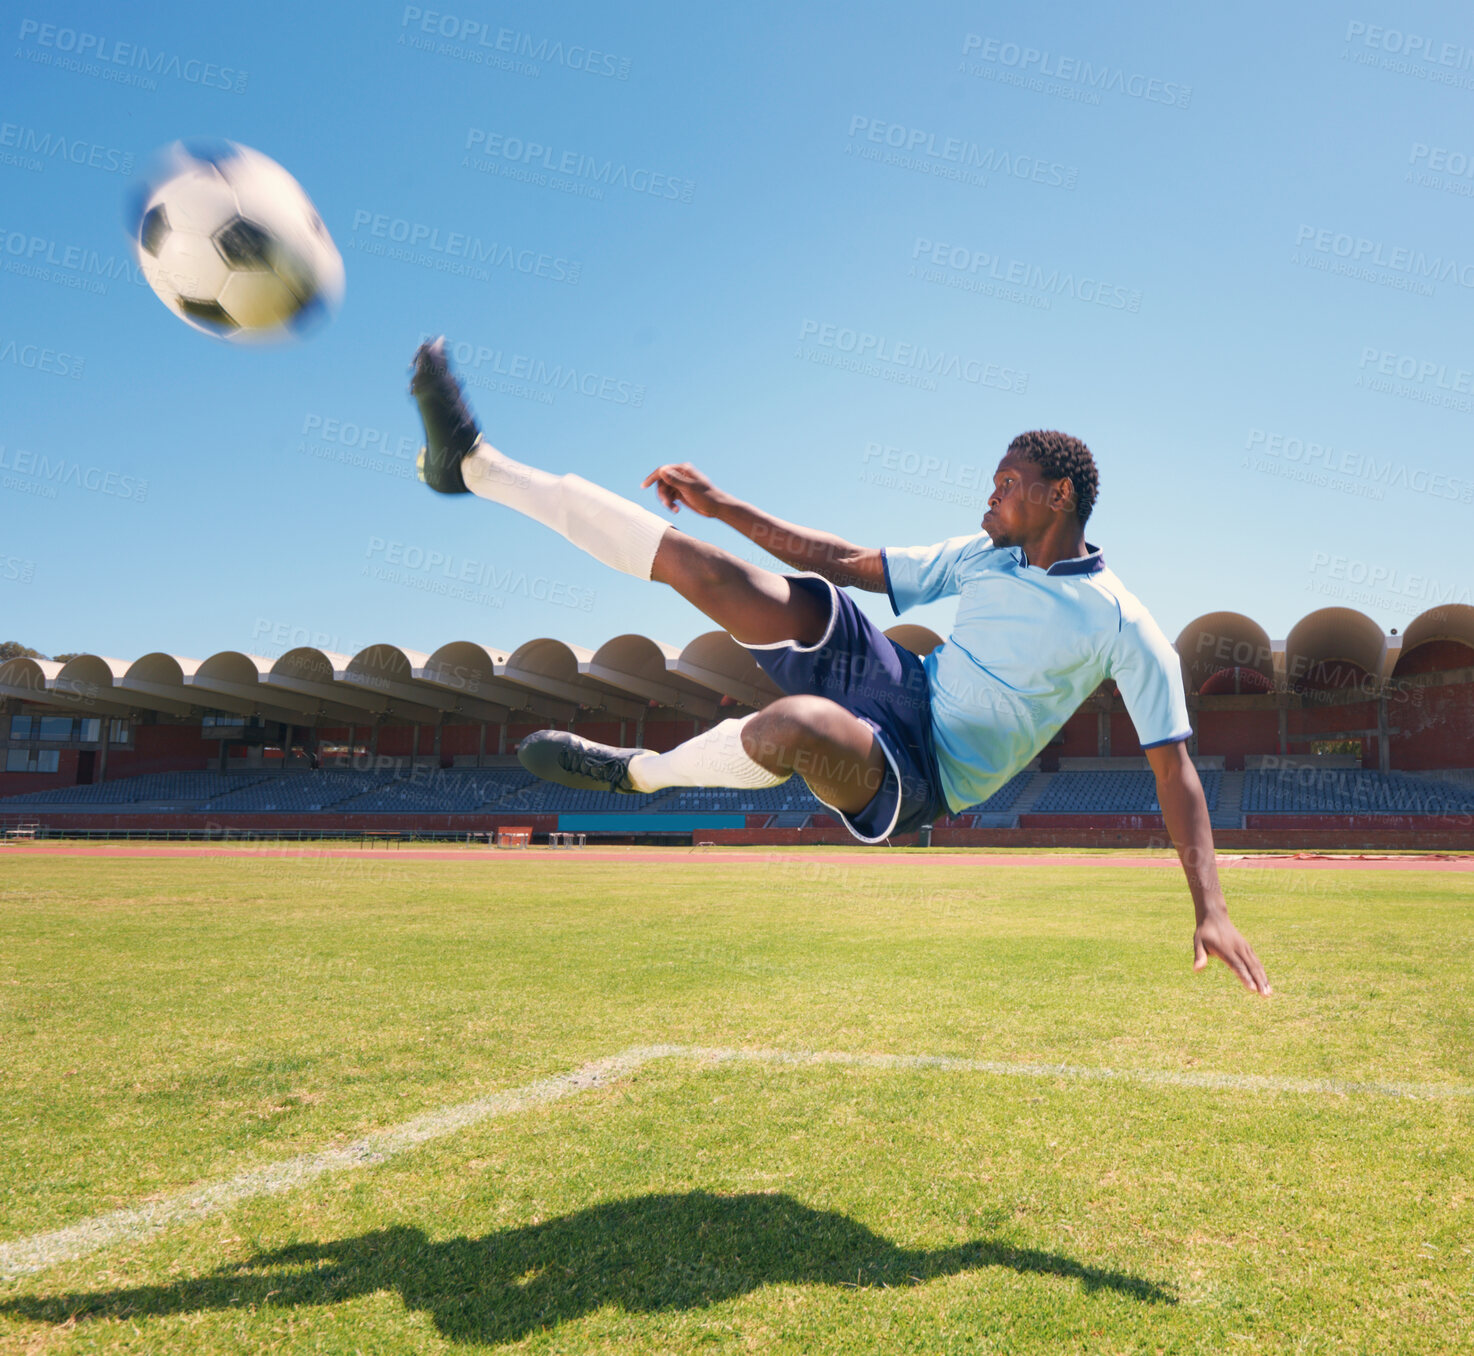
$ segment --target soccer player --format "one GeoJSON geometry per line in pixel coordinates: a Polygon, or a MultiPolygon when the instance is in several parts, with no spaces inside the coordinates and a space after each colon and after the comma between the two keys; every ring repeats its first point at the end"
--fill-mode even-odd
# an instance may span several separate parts
{"type": "Polygon", "coordinates": [[[718,518],[800,572],[775,574],[683,532],[652,511],[573,474],[555,475],[510,459],[483,439],[447,363],[443,338],[418,349],[411,384],[427,434],[419,474],[433,490],[491,499],[539,521],[614,569],[669,585],[733,636],[787,694],[747,717],[728,719],[668,752],[603,746],[562,731],[542,731],[521,741],[518,756],[526,768],[563,785],[631,793],[685,786],[759,788],[781,784],[796,772],[862,843],[873,844],[984,800],[1031,760],[1103,680],[1116,682],[1155,776],[1164,821],[1179,854],[1195,908],[1194,970],[1217,956],[1250,991],[1268,995],[1271,986],[1252,948],[1230,921],[1216,871],[1208,808],[1185,742],[1191,733],[1177,655],[1146,609],[1121,583],[1083,533],[1099,488],[1094,460],[1084,443],[1057,432],[1029,432],[1015,438],[997,467],[981,531],[925,547],[873,548],[785,522],[725,493],[688,463],[661,465],[644,479],[668,509],[718,518]],[[895,611],[955,594],[960,602],[951,637],[923,660],[888,639],[837,585],[886,593],[895,611]]]}

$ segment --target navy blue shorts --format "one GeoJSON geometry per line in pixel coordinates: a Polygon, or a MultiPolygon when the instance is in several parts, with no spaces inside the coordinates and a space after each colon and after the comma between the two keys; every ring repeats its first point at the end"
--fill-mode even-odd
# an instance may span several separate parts
{"type": "Polygon", "coordinates": [[[819,642],[806,648],[791,640],[769,645],[744,645],[761,667],[787,695],[812,694],[830,698],[858,717],[875,732],[888,764],[883,782],[869,802],[852,816],[829,807],[859,841],[874,845],[893,835],[909,833],[947,813],[932,737],[929,684],[918,656],[887,638],[844,592],[816,573],[787,575],[795,587],[812,590],[829,607],[829,625],[819,642]]]}

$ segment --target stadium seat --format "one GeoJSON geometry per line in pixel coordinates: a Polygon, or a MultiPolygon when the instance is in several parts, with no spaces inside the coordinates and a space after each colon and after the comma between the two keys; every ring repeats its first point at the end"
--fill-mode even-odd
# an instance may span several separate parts
{"type": "MultiPolygon", "coordinates": [[[[1031,808],[1031,813],[1052,814],[1159,814],[1155,775],[1149,770],[1117,770],[1113,771],[1066,771],[1055,775],[1048,786],[1031,808]]],[[[1223,774],[1218,770],[1200,770],[1199,775],[1209,812],[1216,808],[1223,774]]]]}
{"type": "Polygon", "coordinates": [[[1034,772],[1026,770],[1015,774],[1001,787],[983,802],[968,807],[958,812],[959,816],[977,813],[995,814],[1010,811],[1024,789],[1035,776],[1034,772]]]}
{"type": "Polygon", "coordinates": [[[1302,768],[1256,769],[1245,773],[1240,808],[1246,813],[1275,814],[1353,814],[1462,815],[1474,812],[1474,785],[1446,778],[1351,768],[1302,768]]]}
{"type": "Polygon", "coordinates": [[[275,775],[269,772],[225,773],[210,771],[174,771],[119,778],[98,784],[54,788],[4,797],[5,803],[26,804],[110,805],[151,802],[199,803],[225,793],[254,785],[275,775]]]}

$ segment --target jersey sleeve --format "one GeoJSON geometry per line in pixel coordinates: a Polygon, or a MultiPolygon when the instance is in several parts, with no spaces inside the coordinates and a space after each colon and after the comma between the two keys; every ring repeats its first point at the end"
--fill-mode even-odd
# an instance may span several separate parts
{"type": "Polygon", "coordinates": [[[992,544],[986,534],[974,534],[951,538],[931,546],[889,547],[881,549],[887,593],[893,609],[897,615],[910,608],[958,593],[960,588],[957,573],[958,564],[978,547],[992,544]]]}
{"type": "Polygon", "coordinates": [[[1192,734],[1178,655],[1149,614],[1125,615],[1110,654],[1110,676],[1118,686],[1143,749],[1187,739],[1192,734]]]}

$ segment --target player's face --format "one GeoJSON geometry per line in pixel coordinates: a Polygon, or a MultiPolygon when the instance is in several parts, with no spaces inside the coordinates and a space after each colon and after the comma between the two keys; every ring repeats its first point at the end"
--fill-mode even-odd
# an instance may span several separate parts
{"type": "Polygon", "coordinates": [[[1037,464],[1010,452],[1000,462],[994,476],[994,485],[981,525],[997,547],[1017,545],[1047,529],[1051,519],[1049,504],[1051,486],[1043,479],[1037,464]]]}

